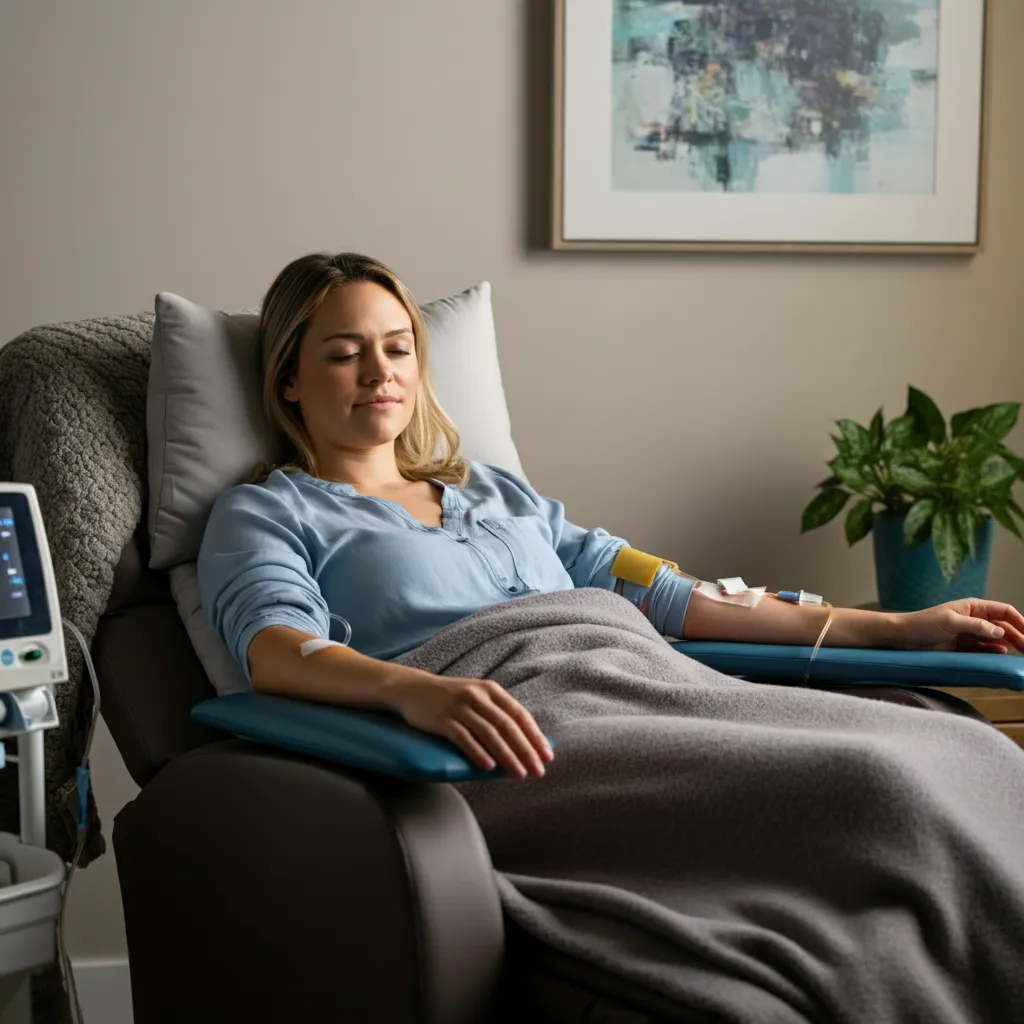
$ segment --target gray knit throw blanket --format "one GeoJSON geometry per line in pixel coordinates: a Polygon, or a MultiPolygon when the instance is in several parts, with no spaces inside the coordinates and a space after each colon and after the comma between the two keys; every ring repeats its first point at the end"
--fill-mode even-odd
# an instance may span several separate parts
{"type": "Polygon", "coordinates": [[[967,718],[825,692],[750,683],[720,674],[672,650],[633,605],[606,590],[583,589],[505,602],[448,626],[402,661],[435,673],[496,680],[524,705],[557,747],[544,779],[460,784],[487,838],[505,912],[536,939],[637,982],[704,1019],[739,1024],[1013,1024],[1024,1021],[1024,752],[990,726],[967,718]]]}
{"type": "MultiPolygon", "coordinates": [[[[37,491],[50,546],[63,617],[74,622],[90,645],[112,589],[114,571],[124,547],[141,521],[146,463],[145,414],[153,315],[141,314],[42,326],[29,330],[0,349],[0,480],[32,483],[37,491]]],[[[76,639],[65,631],[70,681],[55,690],[60,724],[46,733],[47,846],[70,861],[75,845],[77,806],[73,772],[81,760],[92,704],[92,691],[76,639]]],[[[0,773],[0,830],[18,832],[17,776],[13,766],[0,773]]],[[[90,800],[89,827],[81,861],[85,865],[106,849],[94,801],[90,800]]]]}

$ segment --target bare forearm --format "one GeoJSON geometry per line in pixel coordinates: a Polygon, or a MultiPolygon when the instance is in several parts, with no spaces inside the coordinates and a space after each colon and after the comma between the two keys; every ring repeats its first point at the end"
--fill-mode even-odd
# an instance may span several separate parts
{"type": "Polygon", "coordinates": [[[399,715],[411,726],[442,737],[456,746],[478,767],[488,772],[500,764],[513,778],[542,777],[545,763],[553,759],[552,749],[529,712],[495,681],[437,675],[369,657],[342,646],[324,647],[303,658],[300,645],[315,637],[302,631],[275,625],[260,631],[250,643],[247,655],[253,691],[321,703],[391,711],[399,715]]]}
{"type": "Polygon", "coordinates": [[[251,681],[254,691],[322,703],[382,710],[396,710],[394,697],[397,687],[425,675],[418,670],[367,656],[346,647],[327,647],[307,657],[302,656],[298,648],[313,635],[284,626],[271,626],[259,632],[250,644],[248,654],[251,681]]]}
{"type": "MultiPolygon", "coordinates": [[[[693,593],[684,619],[683,634],[687,640],[710,640],[789,645],[814,645],[827,619],[828,609],[822,607],[790,604],[767,594],[754,609],[721,602],[693,593]]],[[[897,644],[896,620],[893,615],[859,609],[836,608],[833,622],[823,642],[823,646],[844,647],[889,647],[897,644]]]]}

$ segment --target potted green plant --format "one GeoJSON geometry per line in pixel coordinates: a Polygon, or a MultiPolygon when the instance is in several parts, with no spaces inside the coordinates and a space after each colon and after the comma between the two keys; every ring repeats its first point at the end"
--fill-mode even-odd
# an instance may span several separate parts
{"type": "Polygon", "coordinates": [[[819,492],[803,511],[801,533],[820,527],[837,516],[853,497],[860,497],[845,516],[845,534],[850,546],[872,533],[880,607],[889,610],[913,610],[967,596],[984,597],[994,520],[1020,539],[1024,512],[1013,496],[1014,485],[1024,477],[1024,461],[1002,442],[1017,422],[1021,403],[1001,403],[955,413],[948,426],[933,399],[911,385],[905,413],[886,423],[880,407],[867,427],[847,418],[836,421],[840,435],[832,435],[838,453],[827,463],[832,474],[818,485],[819,492]]]}

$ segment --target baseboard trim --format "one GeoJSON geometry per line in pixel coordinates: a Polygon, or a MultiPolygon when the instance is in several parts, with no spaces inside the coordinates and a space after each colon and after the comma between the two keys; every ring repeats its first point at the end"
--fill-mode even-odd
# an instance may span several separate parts
{"type": "Polygon", "coordinates": [[[129,968],[127,959],[103,959],[84,958],[71,960],[81,1007],[84,1024],[133,1024],[129,968]]]}

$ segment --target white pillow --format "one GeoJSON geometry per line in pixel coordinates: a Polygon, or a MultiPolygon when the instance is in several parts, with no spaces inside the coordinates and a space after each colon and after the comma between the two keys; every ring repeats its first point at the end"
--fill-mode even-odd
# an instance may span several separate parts
{"type": "MultiPolygon", "coordinates": [[[[257,314],[212,311],[166,291],[157,295],[147,404],[150,564],[154,569],[171,569],[172,592],[194,646],[214,687],[220,694],[247,689],[243,675],[201,609],[194,565],[212,504],[221,491],[246,479],[257,463],[274,457],[273,436],[262,413],[257,314]]],[[[429,331],[431,379],[440,404],[460,430],[463,454],[470,458],[524,475],[512,436],[498,360],[490,285],[486,281],[464,292],[421,306],[429,331]]]]}

